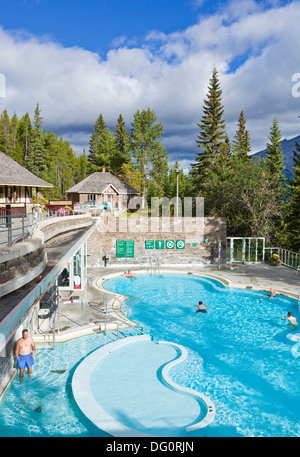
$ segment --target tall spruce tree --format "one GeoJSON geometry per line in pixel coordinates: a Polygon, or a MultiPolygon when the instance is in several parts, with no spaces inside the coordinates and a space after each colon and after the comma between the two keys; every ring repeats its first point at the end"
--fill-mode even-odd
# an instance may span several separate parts
{"type": "Polygon", "coordinates": [[[196,160],[192,167],[195,176],[202,179],[206,172],[215,162],[217,157],[220,152],[220,148],[226,141],[225,119],[223,119],[224,109],[222,102],[222,92],[220,85],[217,69],[214,68],[209,82],[207,98],[204,100],[203,113],[199,124],[197,124],[200,130],[196,142],[197,146],[203,150],[196,154],[196,160]]]}
{"type": "Polygon", "coordinates": [[[24,166],[26,167],[27,163],[27,159],[29,154],[29,148],[32,130],[31,121],[30,117],[28,113],[24,114],[19,121],[18,127],[17,138],[22,151],[22,158],[24,166]]]}
{"type": "Polygon", "coordinates": [[[102,113],[101,112],[97,119],[91,136],[90,137],[88,161],[88,169],[89,173],[97,171],[101,171],[101,167],[108,167],[110,163],[110,156],[112,144],[112,140],[110,131],[107,126],[104,120],[102,113]]]}
{"type": "Polygon", "coordinates": [[[47,179],[47,150],[45,146],[45,141],[44,134],[42,128],[43,123],[43,119],[41,115],[41,111],[39,107],[39,103],[38,102],[35,109],[34,118],[34,127],[32,131],[31,139],[29,148],[29,152],[27,160],[27,168],[33,173],[39,177],[43,179],[47,179]]]}
{"type": "Polygon", "coordinates": [[[131,157],[129,151],[129,136],[126,127],[125,122],[121,113],[118,118],[114,136],[115,143],[114,154],[111,158],[111,166],[113,174],[119,176],[122,170],[122,164],[131,164],[131,157]]]}
{"type": "Polygon", "coordinates": [[[248,130],[246,128],[246,120],[244,115],[244,111],[242,110],[239,117],[238,122],[238,128],[234,137],[234,141],[232,143],[232,153],[245,160],[249,160],[249,153],[251,152],[250,139],[248,130]]]}
{"type": "Polygon", "coordinates": [[[267,166],[274,182],[279,186],[286,180],[286,178],[283,172],[285,166],[283,165],[284,157],[281,145],[282,139],[278,121],[275,115],[272,125],[270,129],[269,141],[266,146],[267,146],[266,153],[266,160],[267,166]]]}

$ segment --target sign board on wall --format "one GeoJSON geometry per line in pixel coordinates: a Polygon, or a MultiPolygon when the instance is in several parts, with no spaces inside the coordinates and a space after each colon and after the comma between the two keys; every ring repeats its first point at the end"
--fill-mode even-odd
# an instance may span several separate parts
{"type": "Polygon", "coordinates": [[[117,258],[128,257],[134,257],[134,240],[117,240],[116,243],[116,256],[117,258]]]}
{"type": "Polygon", "coordinates": [[[145,249],[154,249],[154,240],[145,240],[145,249]]]}
{"type": "Polygon", "coordinates": [[[176,243],[176,249],[185,249],[185,240],[177,240],[176,243]]]}

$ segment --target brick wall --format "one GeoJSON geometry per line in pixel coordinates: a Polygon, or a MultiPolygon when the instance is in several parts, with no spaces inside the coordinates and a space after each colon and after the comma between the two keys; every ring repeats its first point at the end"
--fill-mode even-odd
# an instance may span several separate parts
{"type": "Polygon", "coordinates": [[[161,264],[211,264],[218,263],[220,258],[220,263],[226,263],[226,218],[168,218],[160,217],[118,218],[106,217],[88,239],[88,266],[99,266],[104,264],[104,256],[109,257],[109,265],[129,263],[146,263],[148,255],[155,255],[159,260],[161,264]],[[116,257],[116,242],[125,240],[134,240],[134,257],[116,257]],[[156,241],[164,241],[164,249],[145,249],[145,240],[154,242],[154,247],[156,241]],[[177,240],[182,240],[186,243],[184,249],[176,249],[177,240]],[[175,249],[166,249],[167,240],[173,240],[175,244],[175,249]],[[204,239],[208,239],[208,243],[204,243],[204,239]],[[221,243],[219,252],[219,240],[221,243]]]}

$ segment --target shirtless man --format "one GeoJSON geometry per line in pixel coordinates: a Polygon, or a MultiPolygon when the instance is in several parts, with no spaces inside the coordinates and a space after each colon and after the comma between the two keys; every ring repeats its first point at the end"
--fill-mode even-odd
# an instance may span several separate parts
{"type": "Polygon", "coordinates": [[[196,313],[206,313],[208,312],[204,309],[209,306],[205,305],[204,306],[202,301],[201,301],[200,300],[198,305],[195,305],[193,306],[199,308],[196,311],[196,313]]]}
{"type": "Polygon", "coordinates": [[[287,320],[289,321],[287,325],[289,325],[287,326],[293,330],[296,330],[298,325],[296,318],[292,315],[292,312],[288,312],[288,317],[284,319],[280,318],[283,320],[287,320]]]}
{"type": "Polygon", "coordinates": [[[34,363],[35,345],[33,339],[30,337],[27,329],[22,330],[22,337],[17,341],[15,351],[15,356],[17,359],[17,368],[19,368],[19,374],[20,378],[23,378],[26,366],[29,374],[32,373],[32,367],[34,363]]]}

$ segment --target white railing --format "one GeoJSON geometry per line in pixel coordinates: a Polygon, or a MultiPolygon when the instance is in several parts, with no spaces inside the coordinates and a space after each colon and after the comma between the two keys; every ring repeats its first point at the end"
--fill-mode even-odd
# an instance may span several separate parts
{"type": "Polygon", "coordinates": [[[32,213],[24,214],[10,214],[0,215],[0,245],[12,246],[12,244],[18,242],[23,241],[28,238],[31,238],[35,231],[38,223],[49,218],[57,217],[57,218],[74,215],[70,213],[50,212],[52,211],[44,212],[33,211],[32,213]]]}
{"type": "Polygon", "coordinates": [[[297,270],[300,265],[300,253],[297,253],[283,248],[277,247],[272,247],[268,248],[265,248],[268,255],[269,252],[269,257],[268,259],[266,255],[266,260],[272,259],[271,258],[274,253],[279,255],[280,260],[283,265],[288,266],[297,270]]]}

